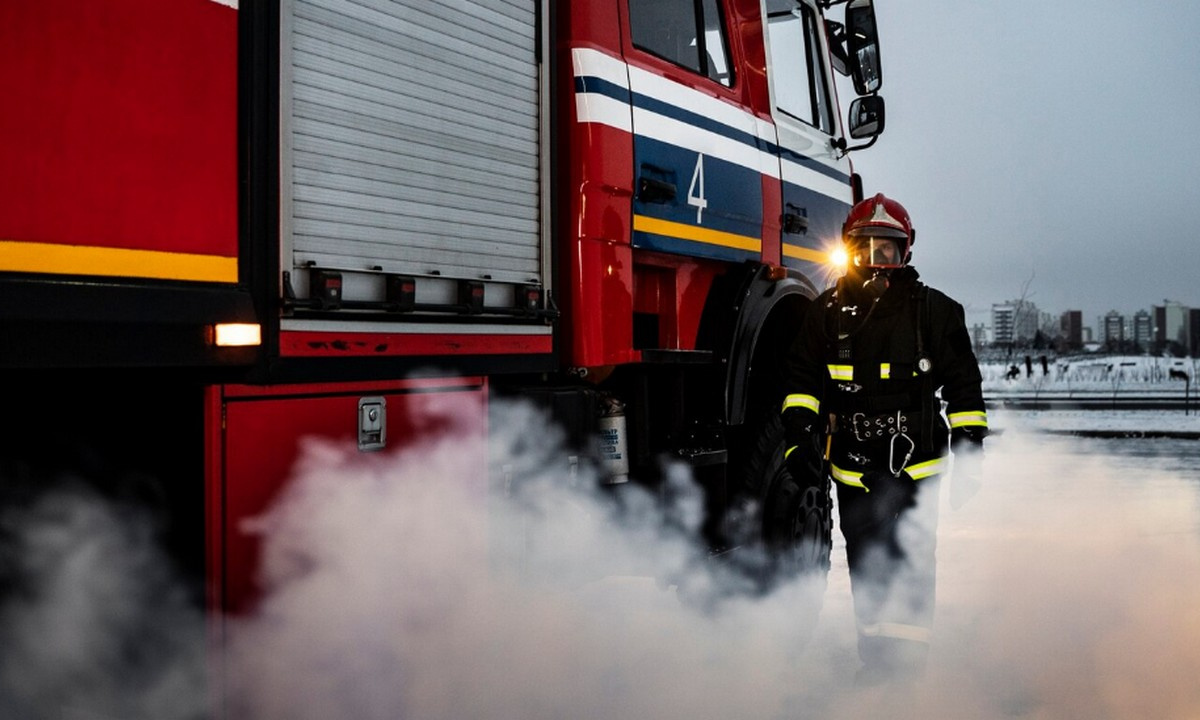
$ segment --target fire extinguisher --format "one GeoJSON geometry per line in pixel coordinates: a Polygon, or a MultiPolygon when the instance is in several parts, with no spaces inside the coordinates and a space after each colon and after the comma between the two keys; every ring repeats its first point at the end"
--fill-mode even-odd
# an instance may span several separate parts
{"type": "Polygon", "coordinates": [[[598,421],[600,441],[600,455],[605,474],[604,483],[615,484],[629,482],[629,466],[626,419],[623,405],[619,400],[609,397],[602,402],[601,413],[598,421]]]}

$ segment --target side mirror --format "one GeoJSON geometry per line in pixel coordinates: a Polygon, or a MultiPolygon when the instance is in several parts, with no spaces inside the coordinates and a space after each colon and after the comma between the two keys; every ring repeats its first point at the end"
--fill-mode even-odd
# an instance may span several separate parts
{"type": "Polygon", "coordinates": [[[857,94],[866,95],[877,92],[881,88],[882,82],[878,34],[872,0],[850,0],[846,9],[846,40],[852,81],[857,94]]]}
{"type": "Polygon", "coordinates": [[[876,94],[855,99],[850,105],[849,114],[849,134],[852,139],[874,138],[883,133],[885,122],[885,106],[884,99],[876,94]]]}

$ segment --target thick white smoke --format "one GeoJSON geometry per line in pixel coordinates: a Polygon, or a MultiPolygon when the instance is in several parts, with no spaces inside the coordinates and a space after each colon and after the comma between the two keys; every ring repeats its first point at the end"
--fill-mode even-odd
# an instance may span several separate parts
{"type": "Polygon", "coordinates": [[[571,474],[544,419],[519,405],[501,412],[488,454],[509,496],[484,495],[472,480],[484,435],[455,434],[392,460],[370,459],[322,445],[312,446],[291,494],[269,520],[267,568],[274,589],[261,615],[239,631],[238,674],[249,680],[236,694],[254,717],[471,718],[750,717],[1179,718],[1196,716],[1200,697],[1189,678],[1200,668],[1200,623],[1193,603],[1200,586],[1195,489],[1152,465],[1120,469],[1082,454],[1079,440],[1038,438],[1013,427],[989,445],[988,486],[963,511],[942,511],[939,538],[939,610],[928,677],[908,692],[854,688],[855,632],[844,560],[838,553],[814,636],[812,588],[798,582],[763,598],[711,587],[724,579],[691,541],[701,511],[686,474],[676,469],[669,482],[676,500],[665,508],[653,498],[629,487],[618,515],[586,466],[571,474]]]}
{"type": "MultiPolygon", "coordinates": [[[[592,468],[566,464],[557,432],[528,406],[498,408],[492,430],[453,425],[454,407],[429,423],[447,428],[436,440],[392,454],[368,454],[312,440],[280,502],[248,527],[262,535],[264,597],[255,615],[225,619],[227,648],[217,687],[230,717],[257,720],[327,718],[774,718],[1167,718],[1200,718],[1200,545],[1196,477],[1180,479],[1177,461],[1095,454],[1087,441],[1025,434],[1014,419],[988,446],[986,487],[959,512],[943,503],[938,532],[938,608],[928,675],[910,690],[854,688],[855,631],[844,558],[836,530],[834,562],[817,621],[812,584],[795,582],[764,596],[721,588],[726,579],[693,541],[701,502],[682,468],[668,472],[669,504],[628,485],[620,495],[597,489],[592,468]]],[[[6,717],[193,718],[213,687],[203,683],[202,641],[172,633],[171,628],[197,628],[197,619],[173,593],[137,522],[92,498],[81,504],[56,500],[6,527],[23,539],[22,571],[37,589],[4,604],[3,713],[6,717]],[[138,655],[136,638],[158,638],[138,655]]]]}
{"type": "Polygon", "coordinates": [[[1096,453],[1101,441],[1026,435],[1017,427],[994,441],[988,460],[988,488],[959,514],[944,513],[940,536],[939,620],[929,687],[938,703],[954,702],[955,717],[1102,718],[1200,718],[1200,606],[1200,520],[1195,467],[1186,479],[1173,470],[1178,458],[1132,458],[1096,453]]]}
{"type": "Polygon", "coordinates": [[[17,720],[113,718],[124,720],[187,720],[200,717],[205,708],[206,667],[203,614],[191,601],[153,538],[156,529],[150,516],[129,505],[112,504],[78,483],[58,483],[54,490],[25,505],[4,507],[0,519],[0,717],[17,720]]]}
{"type": "Polygon", "coordinates": [[[772,714],[801,681],[797,657],[816,611],[800,583],[782,589],[766,603],[741,596],[691,604],[679,601],[680,591],[703,600],[717,595],[702,549],[692,541],[701,518],[701,499],[677,468],[667,481],[680,497],[665,508],[651,494],[632,486],[597,494],[595,470],[584,464],[572,470],[553,431],[526,406],[505,410],[491,435],[453,433],[392,458],[369,458],[322,443],[311,444],[289,494],[264,522],[268,597],[257,616],[233,628],[232,676],[243,679],[231,691],[240,716],[258,718],[576,718],[655,717],[723,718],[772,714]],[[474,479],[488,455],[498,478],[495,494],[485,494],[474,479]]]}

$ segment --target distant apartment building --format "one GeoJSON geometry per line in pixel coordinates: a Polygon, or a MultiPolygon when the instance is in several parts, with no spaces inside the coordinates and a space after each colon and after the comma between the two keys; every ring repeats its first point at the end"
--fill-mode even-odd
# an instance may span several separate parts
{"type": "Polygon", "coordinates": [[[1065,343],[1067,348],[1072,349],[1077,349],[1081,348],[1084,342],[1082,319],[1082,311],[1076,310],[1068,310],[1060,315],[1059,331],[1060,335],[1065,343]]]}
{"type": "Polygon", "coordinates": [[[1154,342],[1154,326],[1153,319],[1150,313],[1145,310],[1139,310],[1134,315],[1132,321],[1132,340],[1140,351],[1147,352],[1151,350],[1154,342]]]}
{"type": "Polygon", "coordinates": [[[1153,306],[1153,340],[1155,352],[1166,352],[1187,353],[1191,347],[1190,338],[1190,309],[1177,302],[1165,300],[1163,305],[1153,306]]]}
{"type": "Polygon", "coordinates": [[[1013,301],[992,306],[992,320],[993,342],[998,345],[1017,343],[1033,340],[1037,334],[1042,316],[1035,304],[1027,301],[1013,301]]]}
{"type": "Polygon", "coordinates": [[[1016,307],[1009,304],[993,304],[992,309],[993,342],[998,345],[1012,344],[1015,339],[1015,327],[1016,307]]]}
{"type": "Polygon", "coordinates": [[[1037,330],[1042,336],[1043,340],[1048,342],[1053,340],[1059,336],[1059,322],[1051,313],[1039,311],[1037,314],[1037,330]]]}
{"type": "Polygon", "coordinates": [[[1033,340],[1042,325],[1042,314],[1035,304],[1026,301],[1017,303],[1017,313],[1015,319],[1015,333],[1018,341],[1033,340]]]}
{"type": "Polygon", "coordinates": [[[1111,310],[1101,318],[1100,326],[1101,328],[1101,335],[1100,340],[1105,346],[1119,347],[1126,339],[1125,317],[1116,310],[1111,310]]]}
{"type": "Polygon", "coordinates": [[[1200,358],[1200,309],[1194,308],[1190,308],[1188,315],[1189,319],[1188,326],[1189,336],[1188,351],[1188,355],[1193,358],[1200,358]]]}
{"type": "Polygon", "coordinates": [[[976,348],[982,348],[988,344],[988,331],[987,326],[982,323],[976,323],[971,326],[970,331],[973,346],[976,348]]]}

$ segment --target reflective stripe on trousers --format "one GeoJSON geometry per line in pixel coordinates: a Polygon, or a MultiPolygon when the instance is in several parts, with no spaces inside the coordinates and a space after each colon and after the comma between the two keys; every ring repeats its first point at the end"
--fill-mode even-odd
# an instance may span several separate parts
{"type": "Polygon", "coordinates": [[[951,413],[947,416],[951,429],[966,427],[988,427],[986,411],[965,411],[961,412],[951,413]]]}
{"type": "Polygon", "coordinates": [[[888,638],[926,644],[930,643],[931,630],[926,627],[915,625],[892,622],[879,622],[877,623],[861,625],[858,629],[859,634],[864,637],[875,638],[888,638]]]}

